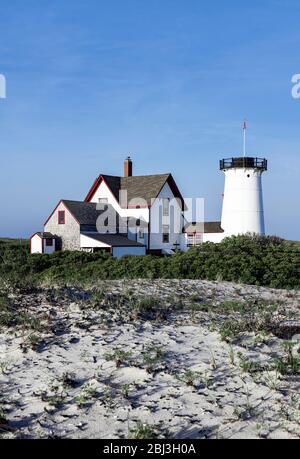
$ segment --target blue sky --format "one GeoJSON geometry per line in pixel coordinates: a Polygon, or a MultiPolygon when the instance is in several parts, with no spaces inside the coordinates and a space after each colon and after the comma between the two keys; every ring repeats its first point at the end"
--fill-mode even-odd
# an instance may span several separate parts
{"type": "Polygon", "coordinates": [[[138,0],[3,0],[1,4],[0,27],[0,73],[5,75],[7,82],[7,99],[0,99],[0,236],[25,236],[42,229],[42,224],[60,198],[83,199],[98,173],[122,174],[123,159],[131,152],[134,162],[134,173],[139,174],[171,172],[185,197],[205,197],[206,220],[220,218],[224,176],[218,169],[219,158],[240,155],[242,148],[242,123],[245,116],[249,122],[248,154],[268,157],[270,169],[263,178],[266,227],[267,232],[291,239],[300,239],[299,175],[300,167],[300,101],[291,97],[291,76],[300,72],[300,1],[274,0],[233,1],[167,0],[138,0]]]}

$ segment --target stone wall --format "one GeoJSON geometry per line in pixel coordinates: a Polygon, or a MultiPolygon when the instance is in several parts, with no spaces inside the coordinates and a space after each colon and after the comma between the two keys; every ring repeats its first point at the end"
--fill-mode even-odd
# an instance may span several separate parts
{"type": "Polygon", "coordinates": [[[80,250],[80,226],[62,202],[60,204],[44,227],[44,232],[50,232],[61,239],[61,250],[80,250]],[[58,224],[58,213],[61,209],[65,211],[65,224],[58,224]]]}

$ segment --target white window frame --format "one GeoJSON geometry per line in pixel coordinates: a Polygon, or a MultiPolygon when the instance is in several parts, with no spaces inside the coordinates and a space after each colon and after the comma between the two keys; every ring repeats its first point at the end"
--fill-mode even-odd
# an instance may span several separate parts
{"type": "Polygon", "coordinates": [[[138,229],[138,238],[140,239],[144,239],[145,235],[144,230],[145,229],[141,227],[139,228],[138,229]]]}
{"type": "Polygon", "coordinates": [[[162,202],[163,212],[163,216],[168,217],[169,217],[170,213],[170,199],[168,198],[163,198],[162,202]]]}
{"type": "Polygon", "coordinates": [[[169,243],[170,241],[170,225],[163,225],[162,230],[162,242],[165,243],[169,243]],[[164,239],[166,238],[167,240],[164,239]]]}
{"type": "Polygon", "coordinates": [[[188,233],[187,236],[187,244],[189,247],[193,246],[197,246],[202,244],[203,242],[203,237],[202,233],[188,233]]]}

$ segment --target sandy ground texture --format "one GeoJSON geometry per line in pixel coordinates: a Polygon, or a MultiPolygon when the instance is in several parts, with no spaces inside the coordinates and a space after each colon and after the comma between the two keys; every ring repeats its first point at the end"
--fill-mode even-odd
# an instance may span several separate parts
{"type": "Polygon", "coordinates": [[[42,289],[35,292],[0,294],[0,437],[5,438],[174,438],[300,438],[300,370],[299,357],[300,311],[300,292],[279,290],[206,281],[171,280],[151,281],[107,281],[94,291],[86,291],[73,288],[42,289]]]}

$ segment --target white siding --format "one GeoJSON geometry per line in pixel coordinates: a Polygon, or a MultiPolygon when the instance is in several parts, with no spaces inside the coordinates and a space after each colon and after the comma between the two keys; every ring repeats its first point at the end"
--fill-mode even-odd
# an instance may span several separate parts
{"type": "MultiPolygon", "coordinates": [[[[224,239],[225,235],[224,233],[203,233],[205,234],[201,234],[197,235],[197,245],[207,242],[219,243],[224,239]]],[[[184,236],[184,240],[181,247],[181,250],[186,251],[191,246],[188,246],[188,234],[186,233],[182,236],[184,236]]]]}
{"type": "Polygon", "coordinates": [[[210,242],[219,243],[226,237],[225,233],[205,233],[203,236],[203,242],[210,242]]]}
{"type": "Polygon", "coordinates": [[[80,234],[80,247],[83,248],[108,248],[111,246],[100,241],[94,239],[83,234],[80,234]]]}
{"type": "Polygon", "coordinates": [[[148,224],[149,218],[149,208],[133,209],[121,208],[118,202],[104,181],[102,181],[93,197],[90,202],[98,203],[100,198],[106,198],[109,204],[111,204],[119,214],[122,217],[133,217],[137,219],[143,218],[148,224]]]}
{"type": "Polygon", "coordinates": [[[55,252],[55,239],[52,239],[52,246],[47,246],[46,244],[46,240],[44,237],[43,242],[44,252],[42,253],[47,254],[51,254],[55,252]]]}
{"type": "Polygon", "coordinates": [[[194,233],[196,234],[189,233],[185,233],[184,235],[186,247],[187,249],[190,247],[200,245],[203,243],[203,233],[194,233]]]}
{"type": "Polygon", "coordinates": [[[43,253],[42,248],[42,239],[39,235],[35,234],[31,239],[31,253],[43,253]]]}
{"type": "MultiPolygon", "coordinates": [[[[145,255],[145,247],[128,247],[124,246],[126,247],[113,247],[112,250],[112,255],[117,258],[121,258],[123,256],[127,255],[131,255],[136,256],[145,255]]],[[[100,241],[98,241],[86,235],[81,234],[80,237],[80,244],[82,249],[95,248],[110,248],[111,246],[100,241]]]]}
{"type": "MultiPolygon", "coordinates": [[[[122,208],[117,201],[104,181],[102,181],[93,197],[90,202],[98,203],[100,199],[106,198],[108,203],[113,206],[117,213],[122,217],[131,217],[135,219],[139,219],[144,220],[148,225],[149,219],[149,208],[144,208],[138,209],[132,208],[122,208]]],[[[131,228],[131,230],[122,233],[130,239],[135,241],[137,239],[136,232],[139,231],[135,228],[131,228]]],[[[148,246],[148,226],[145,230],[145,235],[144,240],[140,241],[138,238],[138,242],[141,242],[148,246]]],[[[129,224],[130,227],[130,221],[129,224]]]]}
{"type": "Polygon", "coordinates": [[[151,209],[151,216],[150,220],[151,224],[150,249],[156,250],[165,249],[174,249],[174,243],[181,243],[182,237],[183,217],[182,212],[181,203],[176,201],[173,193],[169,185],[166,183],[157,198],[154,202],[151,209]],[[173,207],[174,216],[172,215],[171,208],[169,216],[163,216],[163,198],[170,198],[170,207],[173,207]],[[162,225],[170,225],[170,235],[168,243],[163,243],[162,225]]]}
{"type": "MultiPolygon", "coordinates": [[[[202,243],[208,242],[219,243],[226,237],[224,233],[208,233],[200,234],[200,232],[197,236],[197,245],[199,245],[202,243]]],[[[191,246],[188,245],[189,241],[187,232],[183,234],[181,249],[183,251],[187,251],[191,246]]]]}

